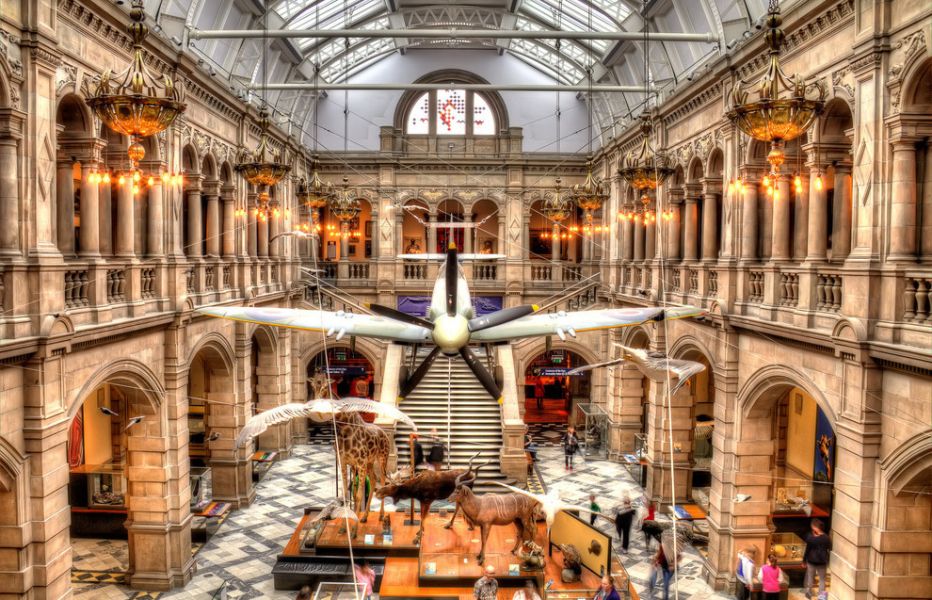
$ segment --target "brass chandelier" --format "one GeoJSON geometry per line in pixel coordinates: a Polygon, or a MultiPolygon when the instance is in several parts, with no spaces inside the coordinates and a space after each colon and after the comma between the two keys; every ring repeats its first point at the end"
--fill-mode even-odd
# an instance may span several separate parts
{"type": "Polygon", "coordinates": [[[290,170],[291,166],[281,161],[280,157],[271,150],[268,140],[268,115],[263,109],[260,113],[260,120],[262,129],[258,146],[253,152],[244,151],[240,157],[240,161],[235,167],[242,175],[247,182],[257,187],[262,188],[272,187],[279,183],[290,170]]]}
{"type": "Polygon", "coordinates": [[[592,172],[591,163],[587,167],[587,176],[584,182],[573,186],[573,199],[579,208],[583,210],[586,224],[591,227],[594,212],[600,209],[608,198],[609,194],[605,190],[601,179],[593,176],[592,172]]]}
{"type": "Polygon", "coordinates": [[[730,95],[730,110],[725,114],[742,131],[754,139],[770,143],[771,148],[767,158],[771,166],[768,181],[776,179],[785,160],[785,143],[797,138],[807,131],[823,108],[827,92],[824,83],[818,80],[807,84],[800,75],[786,76],[780,64],[780,52],[785,40],[778,0],[770,0],[766,24],[769,29],[765,37],[770,49],[768,69],[754,85],[742,80],[737,81],[730,95]]]}
{"type": "Polygon", "coordinates": [[[315,155],[313,159],[312,173],[309,180],[302,179],[299,183],[297,198],[299,202],[310,210],[311,220],[312,226],[319,226],[320,209],[326,207],[329,201],[334,195],[334,191],[332,183],[322,181],[319,172],[319,164],[318,157],[315,155]]]}
{"type": "Polygon", "coordinates": [[[619,173],[625,180],[631,188],[641,195],[641,201],[646,206],[650,201],[650,193],[655,191],[674,171],[672,159],[665,153],[654,149],[650,140],[653,131],[651,115],[645,112],[641,116],[640,128],[642,136],[641,144],[637,150],[629,152],[624,158],[619,173]]]}
{"type": "MultiPolygon", "coordinates": [[[[94,94],[87,102],[101,120],[111,129],[130,138],[127,154],[131,164],[130,175],[137,184],[142,179],[137,167],[145,155],[145,150],[139,139],[157,134],[168,128],[185,109],[183,89],[175,86],[169,74],[153,75],[145,65],[143,43],[148,34],[143,0],[133,0],[130,12],[131,24],[128,30],[133,40],[133,58],[125,70],[115,75],[109,68],[103,72],[94,94]]],[[[175,174],[169,174],[173,181],[181,178],[175,174]]],[[[163,172],[162,181],[168,179],[163,172]]]]}
{"type": "Polygon", "coordinates": [[[341,187],[335,191],[329,202],[329,208],[330,212],[341,224],[341,233],[343,237],[349,237],[348,226],[350,221],[357,217],[361,210],[357,190],[350,188],[348,178],[344,175],[341,187]]]}
{"type": "Polygon", "coordinates": [[[571,216],[571,202],[565,198],[562,186],[562,178],[557,177],[555,181],[554,190],[546,196],[542,203],[541,212],[550,220],[557,224],[561,223],[571,216]]]}

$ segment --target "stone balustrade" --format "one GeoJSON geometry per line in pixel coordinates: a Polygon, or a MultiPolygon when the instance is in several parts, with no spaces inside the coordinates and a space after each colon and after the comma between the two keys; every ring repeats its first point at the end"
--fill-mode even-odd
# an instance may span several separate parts
{"type": "Polygon", "coordinates": [[[111,269],[107,271],[107,303],[112,304],[126,301],[125,289],[126,279],[126,271],[121,268],[117,269],[111,269]]]}
{"type": "Polygon", "coordinates": [[[764,295],[764,285],[765,275],[763,271],[748,271],[747,276],[746,301],[753,303],[759,303],[763,301],[764,295]]]}
{"type": "Polygon", "coordinates": [[[69,270],[64,273],[64,288],[65,307],[71,309],[89,306],[90,302],[89,297],[90,281],[88,269],[80,269],[78,270],[69,270]]]}
{"type": "Polygon", "coordinates": [[[796,307],[799,301],[799,274],[788,272],[780,273],[779,302],[781,306],[796,307]]]}
{"type": "Polygon", "coordinates": [[[828,312],[838,312],[841,307],[842,299],[842,276],[837,273],[833,273],[819,272],[817,278],[817,310],[828,312]]]}
{"type": "Polygon", "coordinates": [[[909,275],[905,277],[903,320],[910,323],[925,324],[932,323],[932,279],[932,275],[909,275]]]}
{"type": "Polygon", "coordinates": [[[427,266],[425,263],[417,262],[403,262],[403,278],[406,280],[427,280],[427,266]]]}

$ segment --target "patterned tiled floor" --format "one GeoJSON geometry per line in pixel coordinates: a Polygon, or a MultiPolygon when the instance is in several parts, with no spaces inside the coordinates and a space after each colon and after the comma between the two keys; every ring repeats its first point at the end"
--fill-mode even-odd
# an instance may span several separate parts
{"type": "MultiPolygon", "coordinates": [[[[196,556],[197,572],[185,589],[151,597],[208,599],[227,579],[229,598],[252,598],[291,599],[295,592],[274,591],[270,572],[277,554],[289,538],[304,506],[321,504],[333,497],[335,487],[332,449],[318,446],[300,446],[288,458],[274,464],[270,472],[257,487],[257,501],[250,507],[234,512],[196,556]]],[[[569,472],[564,467],[561,449],[553,447],[541,447],[537,467],[538,481],[532,481],[532,488],[542,489],[541,483],[558,489],[563,497],[583,505],[587,502],[589,493],[594,493],[605,514],[612,514],[622,492],[627,491],[632,498],[638,498],[641,492],[622,465],[602,460],[585,460],[577,456],[575,470],[569,472]]],[[[730,597],[714,592],[700,577],[701,559],[696,551],[688,548],[681,566],[679,580],[679,600],[700,600],[730,597]]],[[[649,555],[642,536],[633,534],[629,553],[621,557],[639,591],[643,594],[649,571],[649,555]]],[[[123,563],[118,544],[83,540],[76,549],[82,565],[123,563]],[[95,550],[99,551],[100,558],[87,558],[95,550]]],[[[103,600],[134,598],[136,593],[121,585],[94,583],[75,583],[75,597],[103,600]]],[[[610,524],[601,520],[597,521],[606,532],[613,530],[610,524]]]]}

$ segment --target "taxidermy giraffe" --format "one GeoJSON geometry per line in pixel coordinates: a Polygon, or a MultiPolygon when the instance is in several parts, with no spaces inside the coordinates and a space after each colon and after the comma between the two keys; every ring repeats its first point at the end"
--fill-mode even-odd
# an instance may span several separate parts
{"type": "MultiPolygon", "coordinates": [[[[387,465],[390,448],[390,440],[388,434],[376,425],[367,423],[362,419],[358,412],[345,412],[337,415],[337,425],[336,442],[344,484],[344,490],[348,498],[351,489],[354,473],[359,475],[359,485],[354,498],[354,509],[360,516],[360,522],[366,522],[369,511],[369,499],[365,493],[365,477],[369,477],[372,491],[384,485],[387,472],[387,465]]],[[[380,502],[379,521],[384,517],[384,502],[380,502]]]]}

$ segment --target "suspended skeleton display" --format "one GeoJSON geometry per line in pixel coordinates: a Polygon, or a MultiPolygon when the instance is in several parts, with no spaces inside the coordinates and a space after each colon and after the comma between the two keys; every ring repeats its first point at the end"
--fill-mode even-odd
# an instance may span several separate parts
{"type": "Polygon", "coordinates": [[[649,353],[645,350],[621,346],[623,352],[620,358],[589,365],[582,366],[569,370],[566,375],[574,375],[597,368],[619,364],[627,361],[632,363],[644,376],[653,381],[666,384],[669,378],[671,396],[687,383],[692,376],[706,370],[705,364],[694,361],[667,358],[661,354],[649,353]]]}

